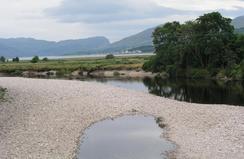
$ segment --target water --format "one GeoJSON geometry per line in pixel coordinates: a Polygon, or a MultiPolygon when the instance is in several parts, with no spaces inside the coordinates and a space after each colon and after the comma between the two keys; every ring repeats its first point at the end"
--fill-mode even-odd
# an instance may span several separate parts
{"type": "MultiPolygon", "coordinates": [[[[86,55],[75,55],[59,56],[41,56],[38,58],[42,59],[46,57],[51,60],[57,60],[70,59],[85,58],[103,58],[108,54],[88,54],[86,55]]],[[[115,54],[115,56],[119,57],[123,57],[138,56],[150,56],[155,54],[151,53],[138,53],[136,54],[115,54]]],[[[30,60],[34,57],[20,57],[20,60],[30,60]]],[[[13,59],[9,59],[10,62],[13,59]]]]}
{"type": "Polygon", "coordinates": [[[165,139],[161,138],[160,137],[162,133],[163,129],[160,128],[153,117],[137,116],[126,116],[112,120],[106,120],[95,124],[90,127],[85,133],[83,137],[78,155],[78,159],[163,159],[167,157],[164,154],[168,151],[172,150],[176,147],[174,145],[165,139]]]}
{"type": "Polygon", "coordinates": [[[193,102],[191,103],[214,104],[224,104],[237,105],[244,106],[244,82],[230,81],[229,82],[209,80],[198,80],[176,79],[164,79],[156,78],[154,79],[146,78],[142,80],[127,80],[105,79],[97,79],[94,81],[105,83],[111,85],[128,89],[132,89],[134,90],[148,92],[155,95],[164,97],[180,101],[193,102]]]}

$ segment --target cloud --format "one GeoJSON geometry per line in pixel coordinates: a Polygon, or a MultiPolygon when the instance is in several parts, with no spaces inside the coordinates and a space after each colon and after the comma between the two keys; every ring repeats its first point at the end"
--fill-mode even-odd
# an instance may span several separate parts
{"type": "Polygon", "coordinates": [[[60,6],[46,10],[48,15],[58,19],[63,22],[75,22],[98,23],[103,23],[119,21],[126,21],[143,19],[147,19],[163,17],[174,14],[180,14],[184,11],[178,11],[174,9],[169,8],[160,6],[153,0],[125,0],[121,1],[109,0],[91,0],[87,1],[81,0],[64,0],[60,6]]]}
{"type": "Polygon", "coordinates": [[[239,10],[241,7],[243,10],[244,6],[244,1],[242,0],[155,0],[156,3],[161,6],[166,7],[167,7],[179,10],[190,11],[203,11],[220,10],[239,10]]]}
{"type": "Polygon", "coordinates": [[[244,15],[244,0],[0,0],[0,31],[0,37],[31,37],[50,40],[62,40],[72,38],[85,38],[91,36],[106,36],[113,41],[120,39],[148,28],[153,27],[166,22],[175,20],[183,22],[186,20],[191,20],[206,12],[215,11],[221,11],[225,16],[234,17],[244,15]]]}
{"type": "Polygon", "coordinates": [[[180,0],[120,0],[122,1],[113,0],[63,0],[61,4],[58,6],[47,10],[46,13],[50,16],[57,19],[62,22],[74,22],[97,23],[108,23],[118,21],[123,21],[144,19],[159,18],[175,15],[199,15],[207,11],[215,11],[232,12],[236,12],[244,8],[244,0],[180,0]]]}

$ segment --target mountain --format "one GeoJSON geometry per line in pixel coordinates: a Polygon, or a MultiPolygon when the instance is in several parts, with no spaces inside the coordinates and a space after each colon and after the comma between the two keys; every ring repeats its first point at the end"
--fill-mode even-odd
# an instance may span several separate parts
{"type": "Polygon", "coordinates": [[[31,38],[14,38],[6,39],[0,38],[0,56],[3,56],[11,58],[17,56],[22,57],[29,57],[37,55],[40,56],[55,56],[73,54],[87,54],[106,53],[110,52],[115,53],[121,52],[126,50],[137,51],[139,50],[143,52],[153,51],[152,38],[152,33],[155,28],[151,28],[136,34],[128,37],[114,43],[110,43],[108,39],[104,37],[93,37],[85,39],[69,40],[61,41],[57,42],[51,41],[39,40],[31,38]]]}
{"type": "Polygon", "coordinates": [[[238,28],[240,29],[236,29],[236,32],[240,34],[244,34],[244,28],[238,28]]]}
{"type": "Polygon", "coordinates": [[[145,45],[147,46],[142,46],[130,49],[127,51],[138,51],[138,50],[142,52],[154,52],[155,51],[153,46],[151,45],[145,45]]]}
{"type": "Polygon", "coordinates": [[[244,16],[238,16],[240,17],[235,17],[237,18],[233,19],[232,24],[233,24],[235,28],[244,28],[244,16]]]}
{"type": "Polygon", "coordinates": [[[137,34],[127,37],[121,40],[111,44],[107,47],[103,49],[103,52],[117,52],[125,50],[129,50],[140,47],[145,46],[152,46],[152,32],[153,32],[155,28],[151,28],[137,34]]]}
{"type": "Polygon", "coordinates": [[[60,55],[80,53],[87,53],[87,54],[95,52],[94,50],[97,49],[106,47],[111,44],[110,43],[108,39],[104,37],[92,37],[92,38],[73,40],[67,40],[58,42],[39,40],[34,39],[30,38],[16,38],[4,39],[0,39],[0,55],[3,56],[9,57],[22,56],[32,56],[36,55],[43,56],[51,56],[60,55]]]}

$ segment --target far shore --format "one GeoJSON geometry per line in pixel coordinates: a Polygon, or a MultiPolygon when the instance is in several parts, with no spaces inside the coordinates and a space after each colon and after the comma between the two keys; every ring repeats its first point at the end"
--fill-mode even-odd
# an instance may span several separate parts
{"type": "MultiPolygon", "coordinates": [[[[79,55],[71,55],[55,56],[40,56],[40,59],[47,58],[51,60],[60,60],[71,59],[75,59],[92,58],[105,58],[106,56],[107,55],[111,53],[106,53],[108,54],[95,54],[79,55]]],[[[115,57],[125,57],[142,56],[151,56],[155,54],[151,52],[147,52],[149,53],[138,53],[134,54],[136,53],[126,54],[114,54],[115,57]]],[[[22,61],[27,61],[32,59],[34,57],[20,57],[19,59],[22,61]]],[[[10,61],[12,60],[10,59],[9,59],[10,61]]]]}
{"type": "Polygon", "coordinates": [[[207,105],[181,102],[151,95],[147,93],[139,92],[115,87],[96,83],[64,80],[56,80],[36,79],[9,77],[0,77],[0,87],[7,89],[6,101],[0,103],[0,159],[19,158],[33,158],[37,159],[50,158],[70,159],[75,158],[80,137],[89,126],[95,122],[108,118],[114,118],[121,115],[138,114],[147,114],[162,119],[163,123],[166,127],[166,133],[161,135],[166,137],[177,145],[177,149],[173,152],[169,153],[169,158],[187,159],[192,158],[205,159],[209,158],[222,159],[228,159],[232,158],[239,159],[244,159],[244,107],[224,105],[207,105]]]}

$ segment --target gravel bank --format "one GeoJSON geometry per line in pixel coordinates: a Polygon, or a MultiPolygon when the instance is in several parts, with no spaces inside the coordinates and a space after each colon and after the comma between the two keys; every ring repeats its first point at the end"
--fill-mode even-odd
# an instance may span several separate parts
{"type": "Polygon", "coordinates": [[[168,137],[177,144],[179,148],[176,153],[176,158],[195,159],[207,159],[211,158],[218,159],[244,159],[244,107],[236,107],[221,105],[205,105],[185,103],[154,96],[145,93],[132,91],[105,85],[78,81],[50,80],[15,78],[8,78],[0,77],[0,87],[8,88],[8,93],[7,97],[10,102],[4,102],[0,103],[0,159],[24,158],[45,159],[45,158],[60,159],[68,159],[74,157],[78,140],[82,132],[92,123],[108,117],[113,117],[135,110],[153,115],[159,117],[163,117],[168,127],[168,137]]]}

